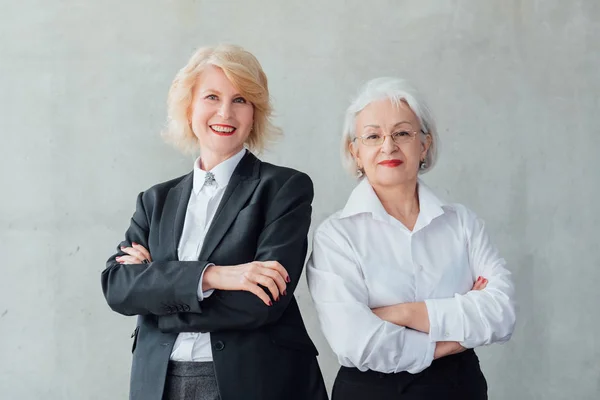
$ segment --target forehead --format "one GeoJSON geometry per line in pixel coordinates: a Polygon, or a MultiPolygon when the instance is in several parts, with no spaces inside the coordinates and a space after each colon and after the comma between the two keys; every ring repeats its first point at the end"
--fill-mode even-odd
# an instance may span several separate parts
{"type": "Polygon", "coordinates": [[[197,90],[201,91],[206,90],[216,90],[225,93],[237,92],[237,90],[231,81],[227,77],[221,68],[211,65],[207,65],[199,75],[197,79],[197,90]]]}
{"type": "Polygon", "coordinates": [[[391,126],[395,125],[396,123],[405,121],[409,123],[414,127],[418,127],[418,118],[406,102],[402,101],[395,105],[390,99],[383,99],[372,102],[359,112],[356,117],[357,127],[361,129],[366,125],[378,125],[382,127],[391,126]]]}

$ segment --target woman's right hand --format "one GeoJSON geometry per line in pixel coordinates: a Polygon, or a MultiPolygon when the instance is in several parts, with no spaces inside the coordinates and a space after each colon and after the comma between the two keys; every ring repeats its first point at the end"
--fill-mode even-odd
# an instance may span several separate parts
{"type": "Polygon", "coordinates": [[[285,269],[279,262],[273,261],[256,261],[248,263],[232,266],[210,266],[205,269],[202,285],[202,290],[205,291],[213,289],[224,290],[241,290],[251,292],[257,296],[267,305],[271,306],[272,304],[270,297],[259,285],[266,287],[274,300],[278,301],[281,295],[287,295],[286,287],[290,280],[289,275],[285,269]]]}
{"type": "Polygon", "coordinates": [[[434,359],[438,359],[447,356],[460,353],[467,349],[461,346],[459,342],[447,341],[445,342],[437,342],[436,347],[434,353],[434,359]]]}

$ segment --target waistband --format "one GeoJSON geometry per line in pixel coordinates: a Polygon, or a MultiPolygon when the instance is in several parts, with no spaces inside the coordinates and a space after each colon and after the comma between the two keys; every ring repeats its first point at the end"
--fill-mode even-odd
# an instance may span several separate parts
{"type": "Polygon", "coordinates": [[[209,376],[214,376],[215,372],[213,362],[192,362],[174,361],[170,361],[168,366],[167,375],[174,376],[190,377],[209,376]]]}

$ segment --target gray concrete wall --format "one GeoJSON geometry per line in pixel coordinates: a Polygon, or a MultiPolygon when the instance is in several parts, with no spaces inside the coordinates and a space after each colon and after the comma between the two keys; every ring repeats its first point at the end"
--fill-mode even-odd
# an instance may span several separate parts
{"type": "MultiPolygon", "coordinates": [[[[600,151],[600,3],[596,0],[464,0],[190,1],[134,1],[0,0],[0,269],[0,399],[121,399],[126,397],[130,360],[130,334],[135,321],[110,312],[101,294],[99,277],[105,261],[128,225],[137,193],[153,184],[189,171],[191,160],[163,144],[158,133],[164,124],[166,91],[176,71],[198,45],[225,41],[241,44],[258,55],[269,77],[280,124],[287,136],[262,158],[308,171],[315,183],[314,226],[343,205],[354,182],[343,173],[337,155],[343,111],[361,81],[386,74],[407,77],[423,90],[435,110],[443,144],[440,164],[425,180],[444,197],[467,204],[483,217],[514,273],[519,295],[518,326],[511,343],[478,350],[493,399],[596,399],[600,390],[600,347],[597,340],[600,268],[599,238],[600,151]]],[[[320,332],[305,283],[296,292],[311,332],[321,352],[320,361],[329,385],[338,366],[320,332]]]]}

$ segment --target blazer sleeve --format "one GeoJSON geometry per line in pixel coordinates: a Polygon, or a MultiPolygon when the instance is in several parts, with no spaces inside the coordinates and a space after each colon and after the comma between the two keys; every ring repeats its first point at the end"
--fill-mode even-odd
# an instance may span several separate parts
{"type": "Polygon", "coordinates": [[[217,291],[211,296],[203,301],[201,311],[184,312],[158,317],[158,326],[164,332],[210,332],[233,329],[254,329],[277,321],[289,305],[302,274],[307,250],[307,236],[311,221],[312,203],[314,194],[312,180],[305,173],[295,172],[282,186],[274,197],[266,214],[265,226],[259,236],[255,259],[257,261],[278,261],[289,273],[291,282],[287,284],[287,293],[271,306],[267,306],[255,295],[246,291],[217,291]]]}
{"type": "Polygon", "coordinates": [[[196,312],[201,312],[200,304],[197,293],[201,276],[208,263],[200,261],[155,261],[145,264],[137,264],[121,265],[114,259],[118,256],[125,255],[120,249],[121,246],[131,246],[132,242],[136,242],[148,248],[149,219],[145,206],[145,201],[153,204],[155,193],[140,193],[137,199],[136,209],[124,239],[117,248],[117,253],[109,258],[101,275],[102,289],[107,302],[111,309],[123,315],[167,315],[185,311],[196,312]]]}

